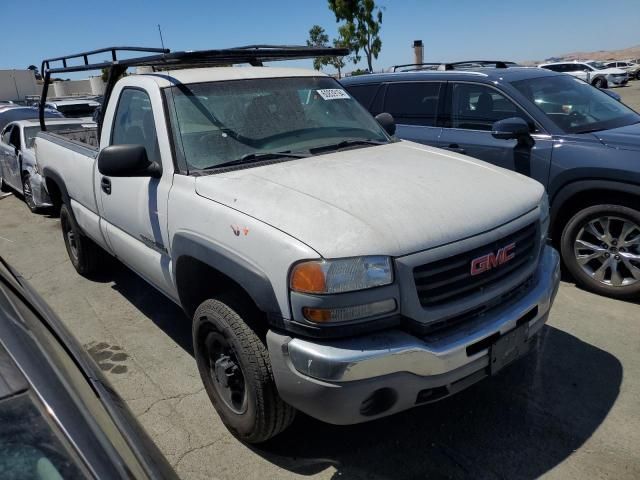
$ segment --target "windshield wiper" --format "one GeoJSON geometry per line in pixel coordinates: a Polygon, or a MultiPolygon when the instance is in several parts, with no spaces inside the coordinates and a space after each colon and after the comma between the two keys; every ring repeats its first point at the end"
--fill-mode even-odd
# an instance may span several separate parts
{"type": "Polygon", "coordinates": [[[311,148],[310,152],[315,154],[320,152],[333,151],[348,147],[362,145],[382,145],[388,143],[388,142],[379,141],[370,139],[353,139],[351,140],[344,140],[334,144],[325,145],[317,147],[311,148]]]}
{"type": "Polygon", "coordinates": [[[203,170],[213,169],[217,168],[237,165],[275,159],[286,158],[306,158],[310,155],[302,153],[295,153],[287,151],[283,152],[269,152],[249,153],[244,155],[238,159],[207,167],[203,170]]]}

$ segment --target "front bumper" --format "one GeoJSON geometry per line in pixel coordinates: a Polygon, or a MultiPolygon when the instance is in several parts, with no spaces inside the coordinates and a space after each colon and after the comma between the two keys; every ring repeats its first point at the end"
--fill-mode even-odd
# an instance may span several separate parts
{"type": "Polygon", "coordinates": [[[628,75],[624,76],[616,77],[612,75],[608,75],[607,81],[611,83],[618,86],[627,84],[629,80],[629,76],[628,75]]]}
{"type": "Polygon", "coordinates": [[[33,197],[36,207],[43,208],[52,207],[53,204],[45,187],[45,183],[44,178],[39,174],[31,171],[29,178],[33,197]]]}
{"type": "Polygon", "coordinates": [[[488,376],[492,344],[517,326],[527,324],[529,343],[545,323],[558,288],[560,276],[559,255],[552,247],[546,246],[541,255],[534,279],[534,286],[524,295],[512,303],[498,306],[479,317],[456,327],[419,338],[400,330],[390,330],[352,338],[321,342],[295,338],[272,331],[268,331],[267,342],[276,383],[281,397],[289,404],[315,418],[334,424],[354,424],[393,414],[417,405],[437,400],[457,392],[488,376]],[[373,408],[369,408],[375,402],[385,408],[373,408]]]}

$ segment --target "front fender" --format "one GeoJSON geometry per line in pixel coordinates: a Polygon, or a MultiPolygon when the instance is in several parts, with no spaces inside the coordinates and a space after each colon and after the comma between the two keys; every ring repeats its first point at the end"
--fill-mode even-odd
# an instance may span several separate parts
{"type": "Polygon", "coordinates": [[[174,284],[178,286],[177,277],[181,257],[190,257],[199,261],[218,271],[231,279],[239,285],[247,292],[259,309],[270,317],[282,319],[283,315],[270,279],[259,267],[246,258],[239,255],[225,246],[212,242],[212,240],[192,232],[179,232],[173,238],[171,249],[172,256],[175,260],[176,269],[174,271],[174,284]]]}

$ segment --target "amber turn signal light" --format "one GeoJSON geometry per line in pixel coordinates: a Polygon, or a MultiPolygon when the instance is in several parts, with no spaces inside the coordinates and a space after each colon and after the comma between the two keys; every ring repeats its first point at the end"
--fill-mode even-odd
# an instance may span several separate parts
{"type": "Polygon", "coordinates": [[[291,275],[290,284],[291,289],[298,292],[307,293],[326,293],[326,277],[321,263],[317,262],[306,262],[296,265],[294,268],[291,275]]]}

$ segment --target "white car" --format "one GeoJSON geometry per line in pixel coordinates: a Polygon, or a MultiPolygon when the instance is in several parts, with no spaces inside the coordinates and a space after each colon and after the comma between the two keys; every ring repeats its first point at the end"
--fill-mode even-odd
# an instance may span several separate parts
{"type": "Polygon", "coordinates": [[[610,86],[618,86],[625,85],[629,79],[627,72],[618,68],[609,68],[604,64],[597,61],[590,60],[588,61],[577,61],[548,63],[539,65],[539,68],[570,74],[583,80],[598,88],[607,88],[610,86]]]}
{"type": "MultiPolygon", "coordinates": [[[[51,201],[44,187],[44,182],[39,170],[34,149],[34,140],[40,129],[39,121],[34,119],[12,121],[5,126],[0,133],[0,189],[5,190],[9,188],[22,194],[26,204],[32,212],[52,206],[51,201]]],[[[93,124],[79,120],[60,118],[47,118],[48,130],[58,132],[64,131],[69,138],[73,137],[73,133],[84,126],[88,127],[93,124]]]]}
{"type": "Polygon", "coordinates": [[[58,111],[68,118],[92,118],[95,111],[100,105],[100,102],[96,101],[95,98],[77,97],[72,97],[68,98],[62,98],[48,99],[45,107],[57,110],[58,111]]]}
{"type": "Polygon", "coordinates": [[[610,62],[606,62],[606,66],[610,68],[617,68],[626,71],[631,79],[635,79],[640,80],[640,64],[635,63],[630,61],[614,61],[610,62]]]}

